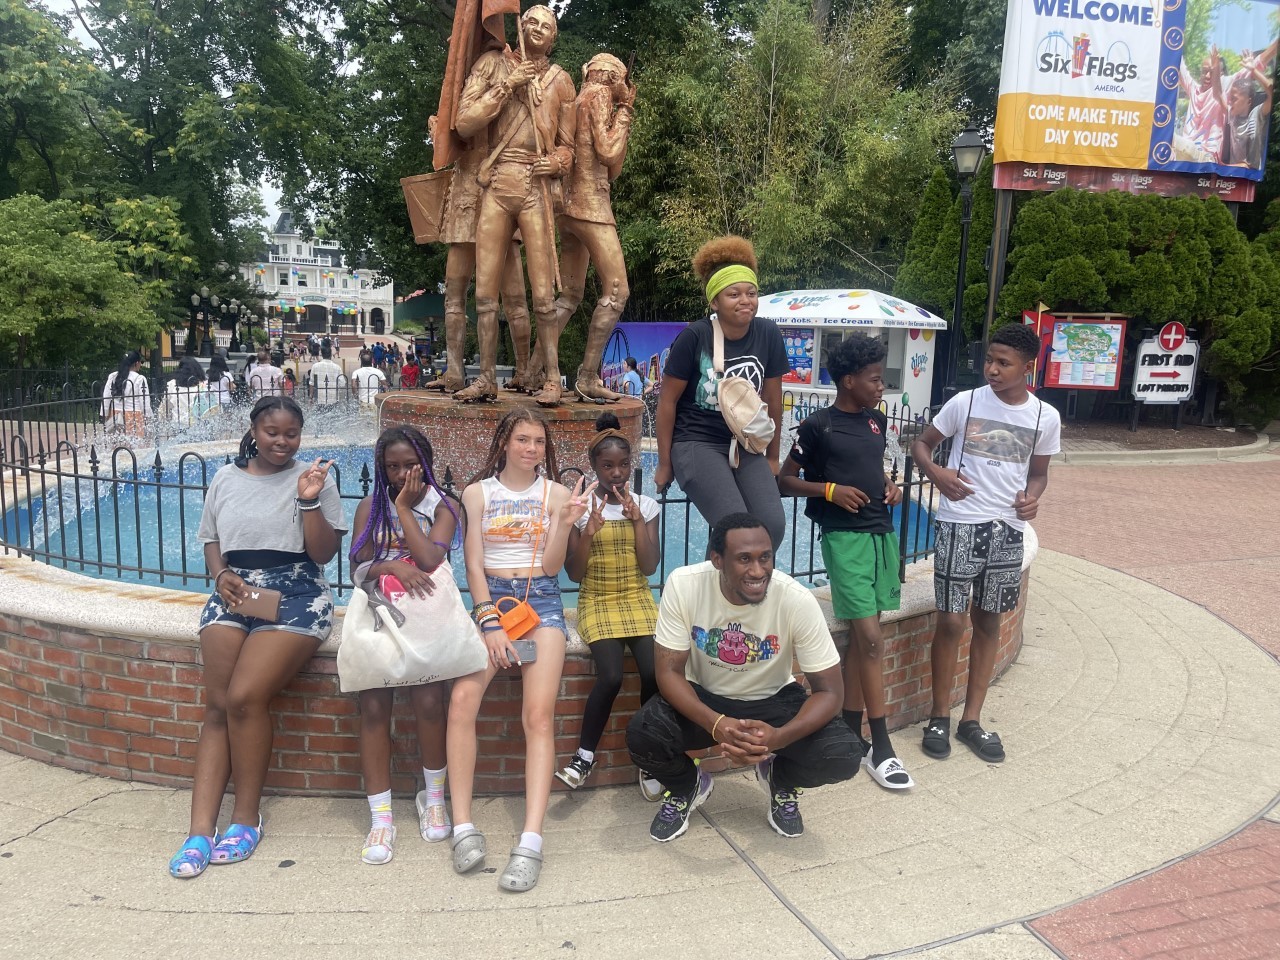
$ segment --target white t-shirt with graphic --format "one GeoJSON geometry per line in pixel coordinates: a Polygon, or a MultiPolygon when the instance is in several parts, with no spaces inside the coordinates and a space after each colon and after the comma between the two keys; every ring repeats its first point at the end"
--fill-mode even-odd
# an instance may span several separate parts
{"type": "Polygon", "coordinates": [[[793,655],[805,673],[815,673],[838,665],[841,661],[818,603],[811,592],[786,574],[774,571],[764,602],[738,606],[725,599],[720,586],[720,572],[708,561],[672,571],[663,590],[655,634],[655,643],[670,650],[690,652],[685,671],[687,679],[718,695],[740,700],[768,699],[793,681],[793,655]]]}
{"type": "Polygon", "coordinates": [[[990,386],[960,393],[947,402],[931,423],[945,437],[954,437],[947,466],[953,470],[963,463],[963,475],[975,493],[955,503],[942,496],[937,518],[944,521],[966,523],[983,523],[1000,520],[1021,531],[1027,523],[1017,518],[1014,506],[1015,496],[1026,487],[1034,446],[1034,455],[1053,455],[1060,451],[1061,421],[1055,408],[1030,394],[1022,405],[1010,406],[996,397],[990,386]]]}

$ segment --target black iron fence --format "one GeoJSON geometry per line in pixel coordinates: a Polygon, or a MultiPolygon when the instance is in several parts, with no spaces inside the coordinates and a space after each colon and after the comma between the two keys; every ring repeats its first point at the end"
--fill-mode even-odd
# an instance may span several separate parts
{"type": "MultiPolygon", "coordinates": [[[[27,408],[0,410],[0,422],[20,427],[0,434],[0,550],[88,575],[191,589],[210,584],[196,532],[208,484],[215,470],[231,460],[231,450],[211,458],[189,451],[164,454],[159,447],[140,457],[136,447],[120,443],[121,429],[108,430],[101,413],[102,397],[72,399],[66,396],[27,408]]],[[[915,465],[907,451],[926,421],[907,410],[890,409],[887,472],[904,493],[896,519],[903,579],[908,564],[931,556],[937,492],[915,465]]],[[[671,569],[704,559],[707,526],[683,494],[657,492],[643,469],[637,469],[632,489],[653,496],[662,508],[660,523],[661,561],[653,583],[660,590],[671,569]]],[[[777,568],[814,584],[825,578],[817,527],[804,518],[804,500],[783,497],[788,529],[777,559],[777,568]]],[[[332,470],[349,519],[372,486],[370,447],[332,470]]],[[[199,439],[238,440],[245,428],[244,410],[212,412],[218,436],[200,435],[199,439]]],[[[349,562],[341,549],[328,573],[340,597],[351,590],[349,562]]],[[[452,472],[446,469],[443,479],[446,490],[456,494],[452,472]]],[[[210,422],[207,412],[189,421],[203,425],[210,422]]],[[[361,401],[348,393],[343,402],[355,406],[361,401]]],[[[461,560],[454,567],[461,580],[461,560]]],[[[578,586],[565,582],[567,592],[578,586]]]]}

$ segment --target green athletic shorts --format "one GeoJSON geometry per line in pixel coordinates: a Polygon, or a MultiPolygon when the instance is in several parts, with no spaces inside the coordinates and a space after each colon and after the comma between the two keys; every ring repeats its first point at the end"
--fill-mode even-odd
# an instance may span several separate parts
{"type": "Polygon", "coordinates": [[[823,532],[821,539],[822,555],[831,586],[834,615],[842,619],[859,619],[878,615],[882,611],[900,609],[901,585],[899,578],[899,554],[895,533],[868,533],[852,531],[823,532]]]}

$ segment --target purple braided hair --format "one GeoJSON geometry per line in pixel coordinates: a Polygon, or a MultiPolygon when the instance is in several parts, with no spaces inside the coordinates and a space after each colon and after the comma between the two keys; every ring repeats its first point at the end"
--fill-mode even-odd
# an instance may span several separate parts
{"type": "Polygon", "coordinates": [[[438,484],[431,466],[433,457],[430,443],[425,436],[413,428],[395,427],[382,432],[375,446],[375,474],[369,515],[364,529],[354,541],[350,553],[353,559],[372,538],[375,548],[374,561],[380,561],[388,557],[394,530],[388,480],[384,459],[386,448],[394,443],[404,442],[410,445],[415,452],[427,483],[441,498],[455,520],[455,529],[449,549],[458,550],[462,544],[462,523],[450,497],[438,484]]]}

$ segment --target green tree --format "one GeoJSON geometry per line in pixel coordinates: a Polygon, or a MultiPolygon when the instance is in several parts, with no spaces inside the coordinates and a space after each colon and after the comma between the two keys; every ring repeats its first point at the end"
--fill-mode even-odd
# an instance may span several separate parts
{"type": "Polygon", "coordinates": [[[0,349],[16,360],[38,366],[59,366],[70,356],[101,366],[109,365],[124,349],[152,343],[161,323],[146,281],[121,264],[121,256],[130,257],[121,242],[100,239],[89,229],[98,212],[65,200],[49,202],[29,194],[0,201],[0,349]]]}
{"type": "Polygon", "coordinates": [[[925,307],[941,316],[948,317],[952,309],[955,278],[955,250],[949,260],[938,252],[944,232],[953,219],[953,205],[952,184],[943,166],[937,165],[928,181],[894,287],[895,294],[925,307]]]}
{"type": "MultiPolygon", "coordinates": [[[[902,268],[899,272],[895,290],[903,298],[917,302],[950,321],[953,317],[961,231],[961,197],[951,198],[951,186],[944,169],[940,165],[935,170],[926,191],[902,268]]],[[[964,330],[971,339],[978,335],[984,322],[988,287],[986,252],[994,221],[993,164],[989,155],[974,177],[963,305],[964,330]]]]}
{"type": "Polygon", "coordinates": [[[50,199],[59,197],[74,178],[73,171],[86,163],[86,149],[80,105],[89,95],[97,71],[66,33],[69,23],[40,6],[16,0],[0,0],[0,200],[24,192],[37,192],[50,199]]]}
{"type": "Polygon", "coordinates": [[[912,77],[918,82],[933,77],[940,77],[960,92],[961,104],[967,114],[983,125],[993,124],[996,111],[1008,0],[918,0],[909,6],[909,37],[905,53],[912,77]]]}
{"type": "MultiPolygon", "coordinates": [[[[695,24],[680,53],[698,61],[698,72],[676,70],[656,83],[662,121],[685,129],[667,130],[658,146],[664,150],[669,187],[661,197],[658,271],[687,277],[689,255],[703,239],[726,231],[751,236],[761,255],[764,287],[861,284],[888,287],[909,237],[911,216],[934,163],[958,125],[958,116],[934,89],[903,88],[901,36],[906,30],[901,9],[891,2],[874,2],[841,19],[825,37],[813,29],[807,5],[794,0],[769,0],[744,31],[717,33],[713,24],[695,24]]],[[[682,307],[690,309],[701,300],[689,282],[682,307]]]]}

